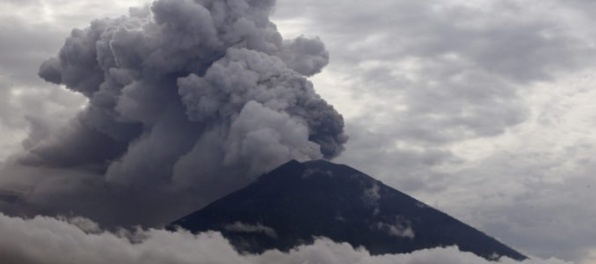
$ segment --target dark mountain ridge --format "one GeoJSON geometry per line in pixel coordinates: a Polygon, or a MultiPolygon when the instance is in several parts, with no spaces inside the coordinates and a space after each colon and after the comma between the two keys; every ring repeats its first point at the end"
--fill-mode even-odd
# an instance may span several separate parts
{"type": "Polygon", "coordinates": [[[337,242],[347,242],[356,247],[362,246],[373,254],[405,253],[428,248],[456,245],[463,251],[467,251],[488,259],[504,256],[519,260],[525,259],[525,256],[498,241],[446,214],[441,212],[350,167],[321,160],[304,162],[291,161],[262,176],[255,182],[246,187],[216,201],[202,209],[172,223],[170,229],[180,227],[196,233],[211,230],[220,231],[239,251],[257,253],[270,249],[288,250],[298,245],[312,243],[316,237],[326,237],[337,242]]]}

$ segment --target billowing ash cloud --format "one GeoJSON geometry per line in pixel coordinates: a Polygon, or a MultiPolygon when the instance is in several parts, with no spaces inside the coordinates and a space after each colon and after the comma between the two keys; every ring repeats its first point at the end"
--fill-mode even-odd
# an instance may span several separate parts
{"type": "Polygon", "coordinates": [[[177,264],[204,263],[232,263],[239,264],[276,263],[289,264],[310,263],[333,264],[355,263],[364,264],[389,264],[396,263],[413,264],[417,263],[438,264],[512,264],[516,263],[531,264],[572,264],[555,259],[544,260],[538,259],[529,259],[519,262],[506,258],[502,258],[496,261],[488,261],[471,253],[460,251],[455,247],[427,249],[405,254],[372,255],[364,249],[360,248],[355,249],[347,243],[336,243],[320,237],[313,245],[301,246],[286,253],[272,250],[259,255],[241,254],[235,251],[228,241],[218,233],[203,233],[195,235],[183,231],[171,232],[156,229],[142,230],[132,233],[124,231],[112,233],[103,231],[93,222],[80,218],[59,220],[54,218],[42,217],[26,220],[19,218],[13,218],[0,214],[0,236],[11,239],[0,239],[0,262],[16,264],[45,264],[56,263],[67,264],[84,263],[93,264],[116,263],[142,264],[163,263],[177,264]]]}
{"type": "Polygon", "coordinates": [[[270,0],[157,0],[149,8],[131,10],[129,16],[94,21],[86,29],[74,29],[57,56],[46,60],[40,67],[39,76],[49,82],[62,85],[87,97],[89,103],[67,127],[40,140],[44,126],[35,126],[26,145],[28,152],[5,165],[0,178],[0,187],[23,193],[18,205],[36,212],[82,214],[106,225],[157,224],[173,219],[248,183],[261,174],[291,159],[304,160],[335,157],[340,154],[347,139],[343,132],[343,117],[315,92],[311,83],[306,77],[318,73],[328,62],[328,53],[319,38],[300,37],[284,41],[268,17],[276,1],[270,0]]]}

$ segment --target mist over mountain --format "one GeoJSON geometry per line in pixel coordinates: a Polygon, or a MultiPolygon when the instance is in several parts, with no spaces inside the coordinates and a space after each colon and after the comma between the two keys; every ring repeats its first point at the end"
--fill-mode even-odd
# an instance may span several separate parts
{"type": "Polygon", "coordinates": [[[303,162],[291,161],[260,177],[256,182],[221,199],[200,210],[172,223],[169,228],[181,227],[196,233],[212,230],[219,231],[241,252],[260,253],[272,249],[286,251],[303,244],[312,244],[317,237],[326,237],[337,242],[347,242],[354,247],[363,247],[373,254],[384,254],[407,253],[423,249],[457,245],[460,250],[470,252],[488,259],[496,259],[503,256],[523,261],[525,256],[477,230],[451,217],[348,166],[335,164],[324,160],[303,162]]]}

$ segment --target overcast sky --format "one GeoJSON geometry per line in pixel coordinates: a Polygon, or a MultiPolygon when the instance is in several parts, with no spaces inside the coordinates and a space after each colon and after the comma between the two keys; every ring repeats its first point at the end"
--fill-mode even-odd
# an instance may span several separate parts
{"type": "MultiPolygon", "coordinates": [[[[596,263],[596,191],[596,134],[592,132],[596,127],[596,23],[596,4],[591,1],[520,0],[444,1],[385,0],[369,1],[343,0],[279,0],[273,18],[284,38],[290,39],[301,35],[320,37],[330,54],[330,62],[322,72],[310,78],[317,92],[345,117],[346,134],[350,137],[345,151],[334,161],[350,165],[491,235],[522,252],[544,258],[555,257],[584,264],[596,263]]],[[[65,125],[86,103],[84,97],[41,79],[37,76],[40,63],[57,53],[72,28],[84,28],[92,19],[125,15],[129,6],[140,6],[149,1],[0,0],[0,162],[8,163],[11,155],[23,152],[24,140],[44,136],[42,127],[49,131],[65,125]]]]}

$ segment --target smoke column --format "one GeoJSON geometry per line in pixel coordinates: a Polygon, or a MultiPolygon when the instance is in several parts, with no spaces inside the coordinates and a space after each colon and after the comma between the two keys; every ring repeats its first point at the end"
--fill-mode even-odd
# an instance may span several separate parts
{"type": "MultiPolygon", "coordinates": [[[[304,160],[335,157],[340,154],[347,139],[343,132],[343,117],[315,92],[307,77],[318,73],[328,62],[328,52],[318,38],[301,37],[285,41],[268,18],[276,1],[269,0],[157,0],[149,7],[131,10],[129,16],[93,21],[88,28],[73,30],[56,57],[46,60],[40,67],[39,76],[49,82],[61,85],[88,98],[88,105],[66,127],[44,138],[32,137],[26,141],[27,152],[7,162],[0,175],[0,187],[20,194],[12,203],[0,202],[0,207],[13,214],[71,214],[89,217],[105,226],[150,225],[163,224],[247,184],[263,173],[291,159],[304,160]]],[[[43,126],[34,126],[33,130],[44,130],[43,126]]],[[[43,134],[32,130],[31,135],[43,134]]]]}

